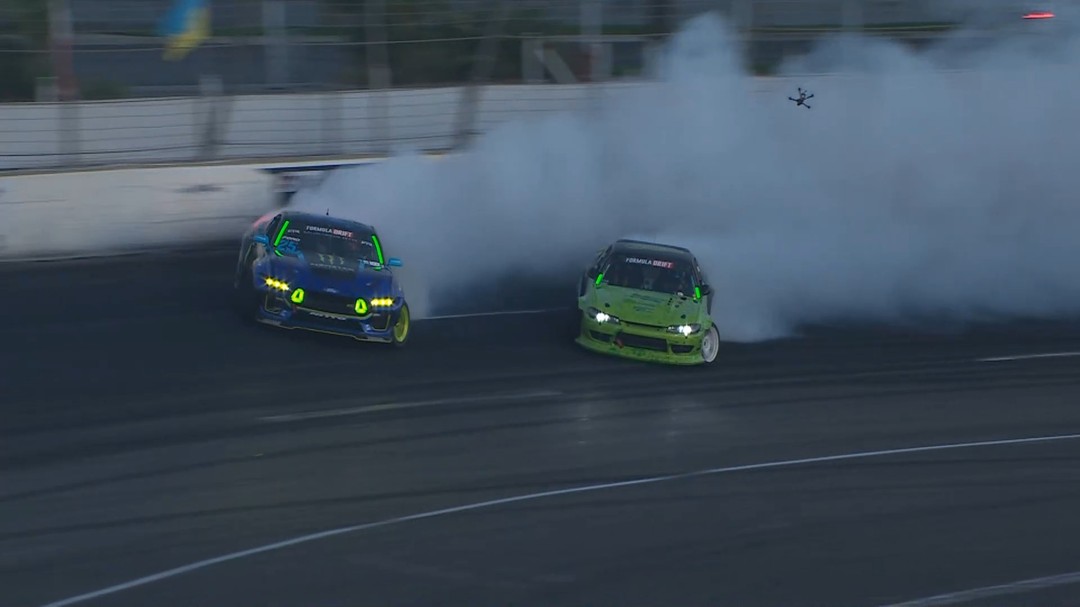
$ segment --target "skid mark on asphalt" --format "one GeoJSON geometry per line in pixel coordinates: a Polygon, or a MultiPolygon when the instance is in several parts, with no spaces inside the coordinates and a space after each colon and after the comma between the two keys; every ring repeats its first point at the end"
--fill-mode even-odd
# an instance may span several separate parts
{"type": "Polygon", "coordinates": [[[981,358],[976,362],[1003,362],[1027,360],[1058,358],[1068,358],[1080,356],[1080,352],[1067,352],[1045,353],[1007,356],[981,358]]]}
{"type": "Polygon", "coordinates": [[[974,442],[943,444],[851,453],[723,467],[675,474],[647,477],[624,481],[598,484],[513,496],[332,529],[203,560],[47,604],[42,607],[65,607],[121,592],[217,565],[298,545],[338,536],[420,520],[547,498],[595,492],[740,472],[791,467],[829,462],[848,461],[900,455],[990,447],[997,447],[1079,440],[1080,434],[1061,435],[991,440],[974,442]]]}
{"type": "Polygon", "coordinates": [[[563,396],[563,392],[553,391],[537,391],[525,393],[437,399],[397,403],[390,403],[289,414],[260,417],[260,421],[271,423],[280,423],[358,415],[377,412],[394,411],[428,407],[478,403],[496,401],[500,402],[526,400],[563,396]]]}
{"type": "Polygon", "coordinates": [[[418,317],[414,320],[421,321],[426,321],[473,318],[527,315],[532,315],[549,314],[559,312],[564,312],[574,309],[565,307],[547,308],[527,310],[517,310],[485,312],[424,316],[418,317]]]}
{"type": "Polygon", "coordinates": [[[960,604],[982,599],[1033,592],[1039,590],[1080,583],[1080,571],[1058,575],[1024,580],[998,585],[942,594],[889,605],[883,607],[936,607],[960,604]]]}

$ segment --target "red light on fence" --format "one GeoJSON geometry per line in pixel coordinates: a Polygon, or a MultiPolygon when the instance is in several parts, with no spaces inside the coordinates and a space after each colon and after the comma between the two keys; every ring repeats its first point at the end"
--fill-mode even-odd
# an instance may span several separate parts
{"type": "Polygon", "coordinates": [[[1050,19],[1056,16],[1051,12],[1032,12],[1023,16],[1023,19],[1027,20],[1046,19],[1050,19]]]}

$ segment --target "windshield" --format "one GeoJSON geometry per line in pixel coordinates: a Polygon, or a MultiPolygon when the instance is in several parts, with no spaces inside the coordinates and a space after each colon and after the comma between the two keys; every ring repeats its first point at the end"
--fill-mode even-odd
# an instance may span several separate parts
{"type": "Polygon", "coordinates": [[[685,261],[655,256],[640,257],[621,254],[611,261],[603,275],[603,282],[613,286],[688,296],[693,293],[695,284],[690,263],[685,261]]]}
{"type": "Polygon", "coordinates": [[[275,250],[283,254],[301,255],[310,262],[321,262],[332,265],[340,265],[351,264],[358,261],[370,265],[382,265],[381,256],[375,237],[372,233],[306,223],[294,220],[284,222],[275,239],[275,250]]]}

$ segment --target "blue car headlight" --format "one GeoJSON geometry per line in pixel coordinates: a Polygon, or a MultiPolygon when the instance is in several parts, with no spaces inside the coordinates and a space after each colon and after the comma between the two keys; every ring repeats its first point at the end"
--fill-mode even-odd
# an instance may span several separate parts
{"type": "Polygon", "coordinates": [[[269,276],[264,279],[264,284],[271,290],[281,291],[286,292],[290,290],[290,285],[286,282],[269,276]]]}
{"type": "Polygon", "coordinates": [[[621,321],[616,317],[591,306],[586,312],[587,316],[594,321],[600,324],[610,323],[611,324],[617,324],[621,321]]]}
{"type": "Polygon", "coordinates": [[[396,304],[396,300],[391,297],[378,297],[370,300],[371,307],[376,308],[388,308],[392,307],[396,304]]]}

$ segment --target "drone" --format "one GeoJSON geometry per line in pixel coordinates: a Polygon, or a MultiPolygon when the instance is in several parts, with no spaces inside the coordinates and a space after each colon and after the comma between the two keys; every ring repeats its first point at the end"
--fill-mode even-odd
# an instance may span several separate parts
{"type": "Polygon", "coordinates": [[[799,94],[798,98],[789,97],[789,100],[795,102],[797,106],[803,106],[809,109],[812,107],[805,102],[815,96],[813,94],[809,94],[800,87],[798,89],[799,94]]]}

